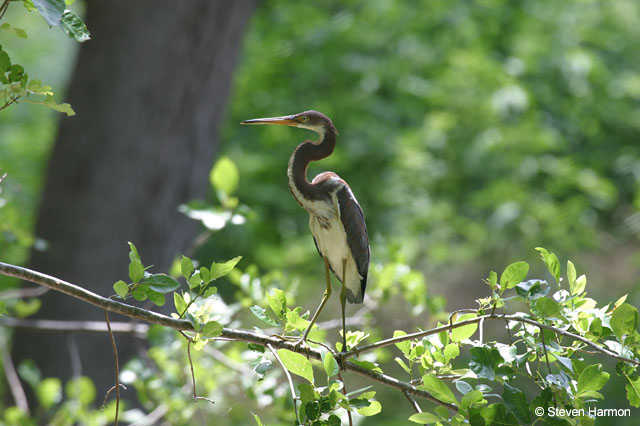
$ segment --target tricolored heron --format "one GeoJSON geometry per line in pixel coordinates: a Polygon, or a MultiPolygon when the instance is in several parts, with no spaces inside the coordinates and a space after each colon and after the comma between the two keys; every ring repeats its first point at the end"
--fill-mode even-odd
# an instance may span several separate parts
{"type": "Polygon", "coordinates": [[[332,292],[329,270],[343,283],[340,297],[342,312],[343,344],[342,351],[346,351],[345,302],[362,303],[365,291],[370,257],[368,235],[363,212],[348,184],[336,174],[332,172],[324,172],[316,176],[311,183],[307,179],[307,169],[310,162],[320,160],[331,155],[334,149],[338,132],[329,118],[320,112],[311,110],[292,115],[243,121],[241,124],[274,124],[291,126],[311,130],[317,133],[320,137],[317,141],[306,140],[296,147],[289,160],[287,172],[290,191],[295,199],[310,215],[309,224],[317,250],[324,261],[325,267],[326,289],[323,298],[299,342],[304,342],[332,292]]]}

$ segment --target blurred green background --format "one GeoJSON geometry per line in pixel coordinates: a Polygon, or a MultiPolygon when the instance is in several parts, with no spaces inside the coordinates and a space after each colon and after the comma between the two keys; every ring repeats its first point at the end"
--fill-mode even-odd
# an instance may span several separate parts
{"type": "MultiPolygon", "coordinates": [[[[589,279],[590,295],[608,301],[630,292],[629,302],[637,306],[640,260],[640,4],[636,0],[508,1],[491,0],[361,1],[290,2],[282,0],[262,2],[247,32],[222,135],[223,151],[240,168],[238,199],[251,210],[246,225],[225,227],[197,250],[202,259],[224,259],[240,254],[263,273],[276,269],[300,280],[302,305],[312,310],[322,291],[322,267],[308,231],[308,216],[290,196],[286,179],[287,159],[298,142],[312,135],[289,128],[239,127],[240,120],[316,109],[331,117],[340,133],[335,154],[310,168],[310,177],[324,170],[333,170],[349,183],[364,210],[371,239],[373,270],[369,289],[375,290],[386,263],[404,264],[424,273],[432,307],[440,306],[445,295],[449,309],[474,306],[474,299],[487,292],[481,281],[491,269],[500,270],[515,260],[525,260],[538,268],[531,275],[543,275],[534,247],[543,246],[557,253],[563,263],[569,257],[589,279]]],[[[0,189],[0,259],[22,265],[38,235],[32,235],[33,218],[58,115],[40,107],[19,105],[0,112],[0,167],[10,174],[0,189]]],[[[37,15],[10,10],[6,19],[30,33],[27,41],[0,34],[2,44],[14,59],[61,93],[72,71],[75,46],[63,33],[47,29],[37,15]]],[[[402,318],[408,303],[395,298],[378,318],[393,319],[385,331],[431,322],[427,309],[417,318],[402,318]]],[[[338,313],[337,305],[326,312],[338,313]]]]}

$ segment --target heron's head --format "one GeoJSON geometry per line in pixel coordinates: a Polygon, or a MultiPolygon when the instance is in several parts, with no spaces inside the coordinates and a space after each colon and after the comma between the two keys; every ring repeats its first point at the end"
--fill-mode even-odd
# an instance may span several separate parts
{"type": "Polygon", "coordinates": [[[314,131],[322,137],[328,132],[338,133],[330,118],[323,114],[314,110],[309,110],[297,114],[285,116],[265,118],[254,119],[242,121],[241,124],[261,125],[268,124],[286,125],[294,127],[302,128],[314,131]]]}

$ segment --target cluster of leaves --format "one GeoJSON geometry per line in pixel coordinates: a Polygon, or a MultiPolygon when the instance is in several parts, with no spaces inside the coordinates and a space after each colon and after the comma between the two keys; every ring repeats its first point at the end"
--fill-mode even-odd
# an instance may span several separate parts
{"type": "MultiPolygon", "coordinates": [[[[299,425],[320,426],[338,426],[342,424],[341,420],[335,413],[340,409],[356,412],[363,416],[372,416],[380,412],[382,407],[379,401],[372,400],[376,393],[375,391],[370,391],[369,387],[345,393],[344,383],[339,376],[339,365],[330,351],[323,352],[322,363],[323,369],[326,376],[327,386],[320,386],[316,385],[311,361],[304,355],[284,349],[279,349],[276,354],[283,367],[290,372],[307,380],[298,385],[296,397],[300,402],[300,412],[295,424],[299,425]]],[[[260,352],[264,352],[264,348],[254,346],[254,349],[260,352]]],[[[261,423],[257,415],[256,420],[260,426],[261,423]]]]}
{"type": "MultiPolygon", "coordinates": [[[[52,86],[44,85],[39,79],[30,79],[23,66],[12,62],[8,54],[0,44],[0,83],[5,87],[0,87],[2,94],[2,100],[0,104],[0,110],[4,109],[13,104],[20,102],[42,105],[57,111],[65,113],[70,116],[75,115],[74,109],[67,103],[58,104],[54,99],[52,86]]],[[[39,12],[50,26],[58,26],[72,38],[80,42],[90,39],[89,32],[80,17],[74,11],[66,9],[66,5],[72,4],[75,0],[46,0],[23,0],[23,4],[27,10],[39,12]]],[[[27,35],[25,30],[11,26],[8,22],[0,25],[0,33],[5,33],[26,39],[27,35]]],[[[9,2],[4,2],[4,8],[8,7],[9,2]]]]}
{"type": "Polygon", "coordinates": [[[211,311],[211,306],[205,303],[198,304],[194,302],[205,300],[217,293],[217,287],[211,284],[216,280],[229,274],[241,259],[239,256],[222,263],[213,262],[209,268],[203,266],[196,268],[192,259],[182,255],[180,266],[180,271],[187,284],[187,291],[176,292],[182,285],[173,277],[164,273],[152,274],[147,271],[153,266],[145,267],[135,246],[129,241],[130,253],[129,275],[130,283],[120,280],[113,284],[114,291],[120,298],[125,299],[130,296],[139,301],[149,300],[158,306],[163,306],[165,302],[165,295],[173,292],[173,299],[176,311],[172,314],[174,318],[184,318],[191,322],[197,332],[191,337],[196,349],[202,349],[207,340],[220,335],[222,331],[222,325],[211,318],[216,314],[211,311]]]}
{"type": "Polygon", "coordinates": [[[421,376],[419,388],[426,390],[443,402],[457,405],[459,411],[452,417],[442,406],[431,412],[415,414],[409,419],[417,423],[462,425],[468,422],[473,425],[508,424],[530,424],[539,416],[544,423],[557,425],[594,424],[586,409],[603,398],[600,392],[611,376],[590,355],[608,355],[620,359],[615,371],[627,380],[627,395],[630,406],[640,406],[637,369],[640,352],[637,308],[624,302],[626,296],[599,308],[596,301],[585,295],[586,277],[578,275],[572,261],[567,261],[567,281],[561,279],[561,267],[556,255],[542,248],[538,248],[545,265],[555,281],[558,290],[552,292],[546,280],[525,280],[529,266],[524,261],[508,265],[498,280],[494,271],[486,281],[493,294],[489,297],[478,301],[480,306],[476,313],[452,318],[452,329],[417,340],[396,344],[408,362],[398,361],[412,378],[415,370],[421,376]],[[529,310],[510,315],[507,324],[508,345],[496,341],[470,340],[477,330],[477,323],[456,327],[455,323],[475,318],[479,315],[498,315],[494,310],[510,307],[517,301],[524,302],[529,310]],[[583,410],[580,416],[547,416],[550,407],[583,410]],[[527,397],[525,381],[539,386],[539,393],[533,398],[527,397]],[[461,397],[455,395],[448,385],[438,377],[453,377],[455,386],[461,397]],[[466,347],[470,355],[469,361],[453,362],[466,347]],[[543,416],[536,415],[534,409],[543,407],[543,416]],[[587,341],[601,348],[598,352],[587,341]]]}

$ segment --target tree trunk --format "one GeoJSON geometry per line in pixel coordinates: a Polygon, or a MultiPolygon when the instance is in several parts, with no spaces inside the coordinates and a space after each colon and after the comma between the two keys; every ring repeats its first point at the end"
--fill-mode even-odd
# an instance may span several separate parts
{"type": "MultiPolygon", "coordinates": [[[[87,21],[93,39],[82,45],[67,97],[78,116],[62,119],[50,162],[35,234],[48,242],[47,251],[33,251],[30,267],[86,287],[103,295],[113,294],[112,283],[128,276],[128,240],[137,246],[145,265],[153,265],[156,272],[166,271],[174,257],[187,247],[195,236],[197,225],[177,212],[177,206],[191,199],[206,197],[209,171],[217,145],[216,132],[222,116],[238,51],[244,30],[256,2],[251,0],[157,2],[120,0],[87,2],[87,21]]],[[[107,334],[66,336],[22,331],[15,334],[13,350],[16,360],[33,359],[46,377],[55,376],[65,380],[78,374],[87,375],[95,381],[99,400],[114,382],[113,352],[107,334]]],[[[42,299],[43,305],[38,316],[42,318],[104,320],[103,311],[50,291],[42,299]]],[[[121,362],[136,350],[133,339],[116,335],[121,362]]],[[[112,314],[112,321],[122,319],[112,314]]]]}

